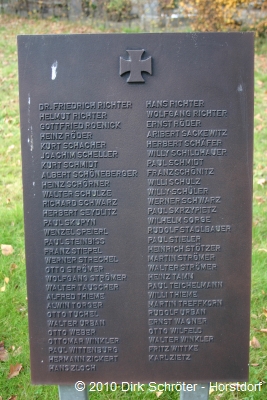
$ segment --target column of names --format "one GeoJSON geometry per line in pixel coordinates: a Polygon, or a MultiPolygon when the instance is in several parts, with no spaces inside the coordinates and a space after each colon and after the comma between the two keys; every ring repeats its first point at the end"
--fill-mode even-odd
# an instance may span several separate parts
{"type": "Polygon", "coordinates": [[[127,274],[115,271],[120,262],[118,254],[108,253],[105,249],[111,234],[109,221],[117,218],[120,204],[113,182],[119,179],[136,179],[137,170],[122,170],[115,168],[121,152],[110,147],[107,139],[112,133],[122,129],[122,121],[112,120],[112,113],[119,109],[126,112],[133,106],[128,101],[104,102],[92,102],[48,103],[39,103],[41,166],[42,204],[45,274],[47,298],[47,327],[49,371],[53,372],[64,371],[95,371],[104,363],[117,363],[119,359],[120,339],[119,335],[112,337],[105,335],[105,329],[110,323],[102,316],[108,300],[117,293],[127,280],[127,274]]]}
{"type": "Polygon", "coordinates": [[[221,235],[231,234],[232,225],[220,223],[220,210],[225,199],[211,189],[216,179],[218,159],[221,165],[227,161],[227,124],[228,110],[210,109],[203,100],[148,100],[146,104],[147,122],[146,130],[147,142],[148,237],[148,335],[149,362],[170,361],[189,362],[200,352],[204,345],[211,345],[217,340],[209,324],[209,309],[216,307],[219,311],[224,305],[223,297],[224,283],[217,275],[220,267],[218,260],[224,249],[220,242],[221,235]],[[209,233],[217,233],[216,240],[209,241],[209,233]]]}

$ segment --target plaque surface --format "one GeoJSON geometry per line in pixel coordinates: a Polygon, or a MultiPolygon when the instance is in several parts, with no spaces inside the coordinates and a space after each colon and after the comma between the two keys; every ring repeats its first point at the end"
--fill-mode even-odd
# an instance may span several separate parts
{"type": "Polygon", "coordinates": [[[32,383],[68,384],[81,380],[85,382],[137,382],[216,381],[247,380],[248,373],[251,234],[253,81],[253,35],[249,33],[175,34],[20,36],[18,40],[26,247],[32,383]]]}

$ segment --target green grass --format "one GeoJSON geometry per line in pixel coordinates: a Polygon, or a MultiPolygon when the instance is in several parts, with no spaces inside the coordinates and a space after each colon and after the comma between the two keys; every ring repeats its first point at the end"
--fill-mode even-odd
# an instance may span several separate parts
{"type": "MultiPolygon", "coordinates": [[[[16,34],[34,34],[87,33],[97,31],[86,22],[80,23],[72,23],[65,21],[32,20],[0,16],[0,79],[1,85],[0,100],[0,244],[10,244],[14,249],[13,255],[5,256],[0,253],[0,289],[6,287],[0,293],[0,341],[4,341],[5,347],[9,354],[8,362],[0,362],[0,394],[3,400],[7,400],[13,395],[18,395],[17,400],[48,400],[57,399],[57,386],[34,386],[30,384],[30,369],[28,335],[27,309],[22,202],[22,191],[20,145],[17,72],[16,34]],[[7,380],[10,364],[22,364],[23,368],[18,376],[7,380]],[[5,278],[9,278],[9,282],[5,283],[5,278]]],[[[267,46],[266,42],[257,46],[255,81],[255,147],[254,170],[254,187],[253,258],[251,312],[251,339],[255,336],[262,346],[258,349],[251,348],[250,363],[255,365],[250,367],[250,383],[267,382],[267,334],[258,330],[267,328],[267,223],[266,219],[267,211],[267,61],[266,51],[267,46]]],[[[261,392],[235,392],[223,391],[213,392],[209,398],[216,400],[223,399],[264,400],[267,396],[267,385],[265,383],[261,392]]],[[[128,398],[139,399],[157,399],[156,394],[148,392],[118,392],[103,392],[90,394],[91,399],[123,399],[128,398]]],[[[163,400],[178,398],[177,393],[164,392],[159,398],[163,400]]],[[[123,27],[123,32],[133,32],[136,28],[123,27]]]]}

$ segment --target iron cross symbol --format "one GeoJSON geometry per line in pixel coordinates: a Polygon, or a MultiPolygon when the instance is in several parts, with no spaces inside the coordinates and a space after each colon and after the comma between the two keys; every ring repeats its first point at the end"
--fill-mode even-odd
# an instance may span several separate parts
{"type": "Polygon", "coordinates": [[[142,54],[146,51],[143,49],[141,50],[126,50],[130,57],[130,60],[125,60],[124,58],[120,57],[120,76],[121,76],[125,73],[130,72],[130,76],[127,80],[128,83],[138,82],[139,83],[145,82],[142,76],[141,72],[146,72],[152,75],[152,58],[150,57],[144,60],[141,60],[142,54]]]}

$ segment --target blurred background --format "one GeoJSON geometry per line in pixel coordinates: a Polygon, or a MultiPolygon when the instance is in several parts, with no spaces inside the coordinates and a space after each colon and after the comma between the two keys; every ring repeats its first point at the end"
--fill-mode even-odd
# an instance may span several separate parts
{"type": "Polygon", "coordinates": [[[184,30],[188,28],[200,31],[255,30],[259,36],[265,35],[267,28],[267,0],[189,0],[185,1],[180,0],[66,0],[0,0],[0,9],[2,14],[15,15],[23,17],[56,18],[73,20],[79,18],[89,21],[94,25],[103,25],[107,27],[118,29],[125,25],[134,30],[150,30],[161,29],[174,30],[178,28],[184,30]]]}
{"type": "MultiPolygon", "coordinates": [[[[0,195],[0,400],[50,400],[58,398],[57,386],[33,386],[30,382],[30,369],[24,239],[20,141],[20,127],[18,97],[17,49],[16,40],[17,34],[56,34],[114,32],[132,33],[145,32],[244,31],[253,30],[255,34],[255,111],[254,150],[253,237],[251,311],[250,364],[250,384],[262,382],[261,391],[240,391],[239,383],[235,384],[236,390],[232,392],[211,390],[210,400],[265,400],[267,396],[267,217],[267,0],[123,0],[0,0],[0,195]]],[[[178,399],[180,394],[167,392],[124,393],[120,391],[113,392],[109,390],[91,393],[89,398],[98,399],[118,399],[127,398],[156,400],[159,396],[162,400],[178,399]]]]}

